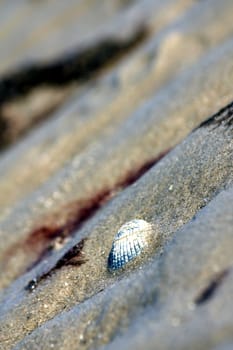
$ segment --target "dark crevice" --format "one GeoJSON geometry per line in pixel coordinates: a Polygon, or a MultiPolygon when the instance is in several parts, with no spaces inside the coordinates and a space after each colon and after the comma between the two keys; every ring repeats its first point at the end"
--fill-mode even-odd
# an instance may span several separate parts
{"type": "MultiPolygon", "coordinates": [[[[63,216],[66,209],[67,213],[66,223],[58,227],[56,224],[48,226],[44,225],[31,232],[26,240],[21,245],[20,249],[26,252],[33,252],[36,257],[33,262],[27,269],[28,272],[30,270],[53,252],[53,251],[58,239],[62,244],[68,236],[70,237],[88,220],[108,201],[121,190],[132,184],[169,152],[169,151],[164,152],[154,159],[147,162],[137,169],[129,172],[125,178],[117,183],[113,188],[104,190],[93,197],[82,202],[81,201],[77,202],[69,203],[66,208],[59,208],[63,216]]],[[[37,283],[46,277],[50,275],[51,272],[62,267],[62,266],[67,265],[64,261],[70,256],[69,254],[73,255],[76,250],[75,245],[72,252],[73,253],[66,253],[49,272],[47,272],[41,276],[36,278],[37,283]]],[[[11,247],[10,255],[15,254],[15,251],[20,248],[18,247],[11,247]]],[[[81,264],[76,264],[75,259],[71,261],[70,257],[69,259],[70,264],[79,265],[81,264]]],[[[28,285],[32,284],[32,289],[36,288],[31,280],[28,285]]],[[[55,218],[59,215],[58,211],[54,216],[55,218]]],[[[83,263],[84,259],[80,262],[83,263]]]]}
{"type": "Polygon", "coordinates": [[[8,131],[8,124],[5,118],[2,117],[0,113],[0,149],[6,146],[7,145],[7,141],[5,135],[7,135],[8,131]]]}
{"type": "Polygon", "coordinates": [[[225,269],[216,275],[202,291],[197,297],[195,300],[195,304],[197,305],[201,305],[208,301],[213,297],[216,292],[218,288],[229,273],[229,269],[225,269]]]}
{"type": "Polygon", "coordinates": [[[84,248],[85,239],[84,239],[74,246],[59,259],[53,267],[46,272],[42,274],[38,277],[30,281],[29,282],[25,288],[25,290],[31,292],[36,288],[39,283],[40,282],[53,274],[56,270],[61,268],[65,266],[79,266],[86,262],[86,261],[82,252],[83,246],[84,248]]]}
{"type": "Polygon", "coordinates": [[[9,74],[4,77],[0,80],[0,104],[26,93],[33,88],[43,85],[58,86],[66,84],[70,82],[90,79],[94,73],[114,59],[118,58],[140,43],[146,38],[148,33],[145,27],[141,27],[129,38],[122,40],[114,38],[105,39],[90,46],[79,50],[68,53],[51,62],[45,63],[34,63],[9,74]]]}
{"type": "Polygon", "coordinates": [[[215,127],[217,127],[221,125],[223,125],[227,127],[231,127],[233,124],[233,102],[231,102],[231,103],[221,109],[215,114],[210,117],[200,124],[198,128],[200,128],[212,125],[215,127]]]}
{"type": "MultiPolygon", "coordinates": [[[[17,129],[15,125],[15,120],[13,117],[12,119],[7,116],[3,113],[3,109],[0,104],[0,151],[1,151],[7,148],[8,146],[13,144],[19,139],[23,136],[25,136],[28,131],[37,126],[52,115],[52,113],[56,111],[59,106],[63,101],[62,99],[62,102],[55,103],[44,111],[33,116],[31,119],[27,121],[26,125],[24,124],[22,128],[17,129]]],[[[20,116],[18,116],[18,120],[20,124],[20,116]]]]}

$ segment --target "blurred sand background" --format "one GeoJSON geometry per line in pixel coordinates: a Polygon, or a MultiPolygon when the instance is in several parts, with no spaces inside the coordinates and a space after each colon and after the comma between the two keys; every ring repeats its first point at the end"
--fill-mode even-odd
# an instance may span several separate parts
{"type": "Polygon", "coordinates": [[[0,293],[0,350],[93,349],[159,349],[164,350],[211,349],[220,350],[233,349],[233,253],[233,23],[232,18],[233,4],[232,0],[113,0],[50,0],[26,0],[12,1],[1,0],[0,5],[0,293]],[[119,273],[111,274],[107,269],[107,260],[114,236],[122,224],[134,218],[148,220],[155,228],[159,240],[143,257],[135,260],[119,273]]]}

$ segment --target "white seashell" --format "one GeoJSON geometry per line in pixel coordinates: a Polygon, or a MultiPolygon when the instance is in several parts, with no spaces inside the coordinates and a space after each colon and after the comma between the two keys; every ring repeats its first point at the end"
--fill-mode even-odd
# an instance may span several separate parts
{"type": "Polygon", "coordinates": [[[124,265],[142,253],[150,243],[150,239],[153,232],[153,226],[149,223],[144,220],[138,219],[130,221],[121,226],[114,239],[113,243],[108,259],[108,267],[109,271],[112,271],[120,269],[124,267],[124,265]]]}

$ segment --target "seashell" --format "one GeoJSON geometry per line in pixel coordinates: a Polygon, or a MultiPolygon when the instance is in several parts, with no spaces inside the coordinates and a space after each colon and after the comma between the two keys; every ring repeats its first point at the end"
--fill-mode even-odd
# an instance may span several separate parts
{"type": "Polygon", "coordinates": [[[125,264],[132,260],[142,253],[146,249],[150,243],[150,239],[153,232],[153,226],[149,223],[144,220],[140,219],[135,219],[128,222],[121,226],[114,239],[110,253],[108,259],[108,267],[109,271],[114,271],[123,268],[125,264]]]}

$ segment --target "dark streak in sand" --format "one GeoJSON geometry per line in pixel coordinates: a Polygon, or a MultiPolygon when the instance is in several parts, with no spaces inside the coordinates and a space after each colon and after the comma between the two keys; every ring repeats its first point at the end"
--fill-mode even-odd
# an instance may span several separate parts
{"type": "Polygon", "coordinates": [[[82,252],[83,246],[84,248],[85,239],[82,239],[79,243],[74,246],[63,255],[56,263],[53,267],[46,272],[37,277],[32,280],[31,279],[25,288],[25,290],[26,290],[30,292],[34,291],[37,286],[40,282],[53,274],[56,270],[61,268],[65,266],[79,266],[86,262],[82,252]]]}
{"type": "Polygon", "coordinates": [[[112,37],[103,39],[86,47],[74,49],[73,51],[64,54],[50,62],[40,63],[42,62],[34,62],[21,67],[17,70],[9,73],[1,78],[0,83],[0,104],[27,93],[33,88],[42,85],[57,86],[66,84],[70,82],[87,80],[94,76],[93,74],[109,63],[127,53],[131,49],[135,47],[148,37],[148,29],[143,25],[142,25],[133,33],[131,37],[124,39],[120,39],[116,37],[112,37]]]}
{"type": "Polygon", "coordinates": [[[210,117],[200,124],[198,128],[200,128],[212,125],[216,127],[223,125],[227,127],[231,127],[233,124],[233,102],[232,102],[226,106],[210,117]]]}
{"type": "MultiPolygon", "coordinates": [[[[131,50],[135,48],[148,37],[149,31],[143,23],[129,38],[121,39],[114,37],[104,38],[95,43],[92,43],[88,46],[81,48],[79,47],[58,57],[50,62],[35,62],[29,63],[7,74],[0,79],[0,148],[4,149],[11,143],[15,141],[11,134],[12,125],[2,113],[2,109],[6,103],[21,96],[28,94],[32,90],[40,86],[64,86],[73,82],[84,82],[89,80],[96,76],[103,68],[108,66],[116,60],[121,58],[131,50]],[[5,127],[1,127],[2,123],[5,127]]],[[[38,121],[50,117],[47,111],[31,124],[28,129],[34,126],[38,121]]]]}
{"type": "Polygon", "coordinates": [[[200,305],[206,302],[211,298],[212,298],[215,293],[217,289],[221,284],[228,274],[229,273],[229,269],[226,269],[222,271],[215,276],[204,289],[197,297],[195,300],[195,304],[198,305],[200,305]]]}

